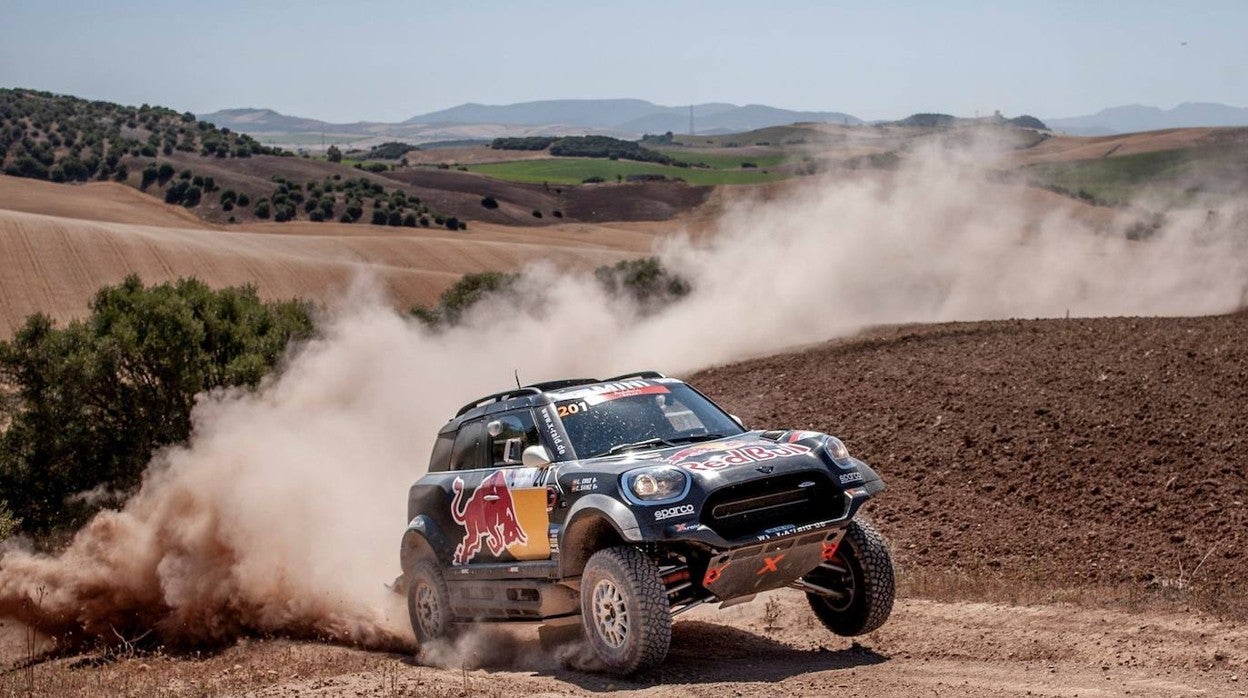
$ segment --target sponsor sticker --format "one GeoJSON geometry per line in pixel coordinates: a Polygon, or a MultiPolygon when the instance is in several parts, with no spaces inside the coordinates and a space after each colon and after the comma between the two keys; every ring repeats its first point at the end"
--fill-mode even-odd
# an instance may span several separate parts
{"type": "Polygon", "coordinates": [[[740,440],[731,440],[722,442],[696,445],[681,450],[665,459],[666,463],[694,470],[716,470],[733,466],[767,461],[772,459],[803,455],[811,452],[811,448],[801,444],[760,442],[740,440]]]}
{"type": "Polygon", "coordinates": [[[464,536],[454,552],[453,565],[466,565],[480,552],[484,544],[495,557],[500,556],[505,549],[515,546],[528,544],[528,536],[520,524],[512,494],[507,484],[503,471],[496,471],[482,482],[465,500],[464,496],[465,482],[457,476],[453,483],[454,498],[451,504],[451,516],[454,521],[465,528],[464,536]]]}
{"type": "Polygon", "coordinates": [[[694,505],[681,505],[664,509],[656,510],[654,514],[655,520],[665,520],[671,518],[690,515],[694,513],[695,509],[694,505]]]}
{"type": "Polygon", "coordinates": [[[838,479],[841,484],[847,484],[864,481],[864,477],[861,472],[852,472],[840,475],[838,479]]]}
{"type": "Polygon", "coordinates": [[[554,421],[550,409],[544,409],[540,411],[543,421],[543,425],[547,431],[551,443],[559,455],[566,455],[566,446],[554,421]]]}

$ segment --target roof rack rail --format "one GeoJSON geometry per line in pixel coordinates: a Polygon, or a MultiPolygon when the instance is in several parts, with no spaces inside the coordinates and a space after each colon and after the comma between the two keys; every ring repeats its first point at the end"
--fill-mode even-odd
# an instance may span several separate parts
{"type": "Polygon", "coordinates": [[[459,417],[474,408],[482,405],[524,395],[540,395],[544,391],[535,387],[524,387],[499,392],[479,398],[465,405],[459,409],[455,416],[459,417]]]}
{"type": "Polygon", "coordinates": [[[649,379],[666,378],[665,375],[659,372],[650,370],[651,371],[643,371],[627,373],[605,379],[601,382],[611,382],[629,379],[649,379]]]}
{"type": "Polygon", "coordinates": [[[530,384],[528,387],[536,388],[544,392],[549,391],[558,390],[579,385],[585,385],[601,382],[595,378],[576,378],[541,382],[530,384]]]}

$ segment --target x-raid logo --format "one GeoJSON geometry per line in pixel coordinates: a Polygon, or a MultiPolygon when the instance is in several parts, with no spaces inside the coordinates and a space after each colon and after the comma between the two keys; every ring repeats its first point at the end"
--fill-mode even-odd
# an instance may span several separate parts
{"type": "Polygon", "coordinates": [[[693,505],[681,505],[655,511],[654,516],[656,521],[694,514],[695,509],[693,505]]]}

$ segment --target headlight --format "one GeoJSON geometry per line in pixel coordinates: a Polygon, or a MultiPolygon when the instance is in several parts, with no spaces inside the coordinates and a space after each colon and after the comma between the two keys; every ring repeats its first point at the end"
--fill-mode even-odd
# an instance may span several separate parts
{"type": "Polygon", "coordinates": [[[826,441],[825,446],[828,453],[837,464],[844,465],[848,465],[850,460],[850,455],[847,448],[844,443],[835,437],[829,436],[826,441]]]}
{"type": "Polygon", "coordinates": [[[679,498],[686,494],[689,483],[689,477],[683,470],[674,467],[663,466],[637,469],[624,474],[624,483],[627,493],[639,500],[647,502],[659,502],[679,498]]]}

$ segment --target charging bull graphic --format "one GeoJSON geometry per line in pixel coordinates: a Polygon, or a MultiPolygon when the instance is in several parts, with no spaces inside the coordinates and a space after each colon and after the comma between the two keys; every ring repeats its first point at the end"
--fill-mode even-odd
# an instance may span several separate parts
{"type": "Polygon", "coordinates": [[[453,520],[466,529],[462,540],[455,550],[453,561],[454,566],[468,564],[481,549],[483,540],[493,555],[498,556],[510,546],[528,544],[527,536],[519,523],[514,503],[502,471],[496,471],[488,477],[463,501],[464,481],[457,477],[453,484],[454,497],[451,512],[453,520]]]}

